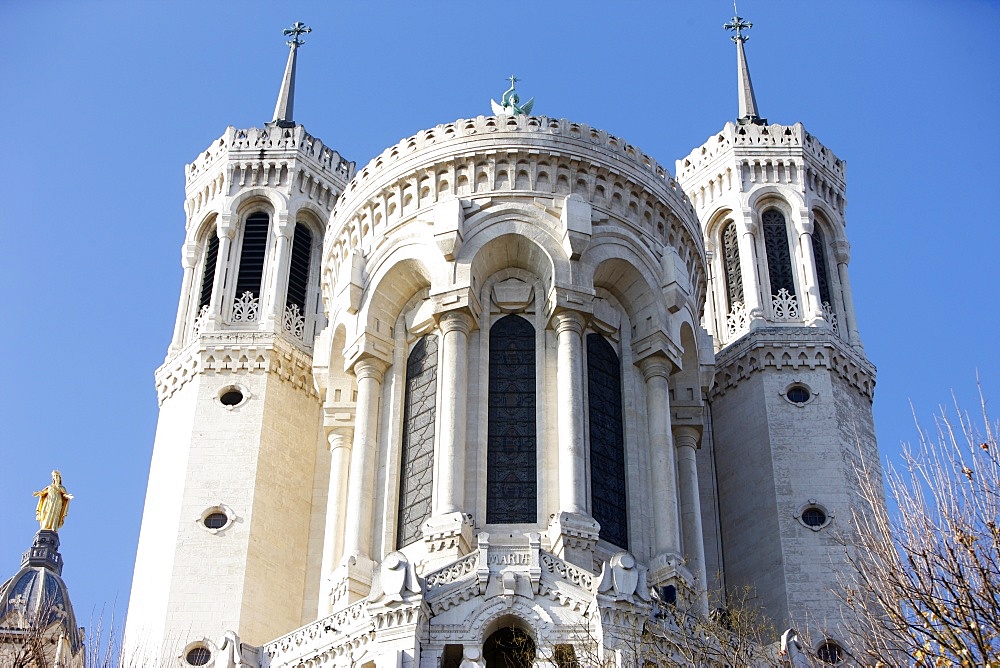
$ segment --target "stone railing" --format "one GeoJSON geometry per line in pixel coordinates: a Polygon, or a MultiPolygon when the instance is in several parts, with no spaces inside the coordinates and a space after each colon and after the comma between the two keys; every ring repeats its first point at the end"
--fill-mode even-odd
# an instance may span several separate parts
{"type": "Polygon", "coordinates": [[[365,599],[285,635],[261,647],[260,655],[267,658],[266,665],[296,665],[299,661],[312,658],[318,654],[338,645],[347,645],[356,636],[366,636],[373,624],[368,610],[369,602],[365,599]]]}
{"type": "Polygon", "coordinates": [[[594,591],[596,576],[578,567],[574,566],[555,556],[549,553],[542,551],[540,554],[540,561],[543,573],[547,573],[588,591],[594,591]]]}
{"type": "Polygon", "coordinates": [[[783,288],[779,290],[777,295],[772,295],[772,318],[776,321],[795,321],[800,319],[798,303],[796,295],[791,295],[787,289],[783,288]]]}
{"type": "Polygon", "coordinates": [[[460,580],[471,574],[476,573],[479,563],[479,551],[474,551],[460,559],[432,572],[428,573],[424,578],[426,593],[430,595],[444,587],[460,580]]]}
{"type": "Polygon", "coordinates": [[[791,126],[773,125],[764,126],[752,125],[738,125],[728,122],[722,131],[708,138],[703,145],[697,148],[684,158],[676,162],[677,178],[684,181],[693,174],[716,159],[720,155],[736,147],[779,147],[798,148],[803,146],[808,135],[800,123],[791,126]]]}

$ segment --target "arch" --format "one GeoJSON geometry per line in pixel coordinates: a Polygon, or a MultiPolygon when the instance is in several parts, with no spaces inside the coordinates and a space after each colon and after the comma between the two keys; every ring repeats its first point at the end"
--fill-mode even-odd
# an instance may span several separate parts
{"type": "Polygon", "coordinates": [[[603,243],[601,249],[588,259],[599,260],[595,264],[591,275],[594,289],[603,288],[620,302],[640,336],[664,327],[668,323],[662,301],[658,296],[659,290],[655,283],[651,284],[646,277],[658,277],[660,272],[658,267],[649,271],[642,271],[643,265],[641,258],[621,243],[603,243]]]}
{"type": "Polygon", "coordinates": [[[486,524],[509,523],[537,523],[537,461],[535,328],[528,320],[518,315],[507,315],[497,320],[490,328],[488,400],[486,524]]]}
{"type": "Polygon", "coordinates": [[[512,267],[522,269],[538,277],[543,283],[545,292],[558,282],[556,264],[552,256],[553,249],[545,247],[547,233],[526,223],[502,223],[491,228],[488,233],[481,234],[474,239],[476,245],[469,249],[468,243],[462,250],[470,250],[471,260],[466,264],[461,258],[456,261],[456,284],[468,282],[477,290],[489,277],[498,271],[512,267]]]}
{"type": "Polygon", "coordinates": [[[498,629],[489,635],[484,641],[482,657],[486,668],[530,668],[535,665],[537,650],[535,642],[531,635],[520,627],[514,625],[498,629]]]}
{"type": "Polygon", "coordinates": [[[432,507],[438,348],[437,334],[427,334],[417,340],[411,349],[406,362],[400,469],[400,481],[396,548],[400,549],[422,537],[421,525],[430,517],[432,507]]]}
{"type": "Polygon", "coordinates": [[[805,201],[801,194],[792,189],[782,187],[773,185],[757,187],[747,200],[747,206],[752,210],[761,211],[774,201],[779,202],[781,206],[787,208],[788,212],[794,209],[800,209],[805,207],[805,201]]]}
{"type": "Polygon", "coordinates": [[[405,248],[397,248],[377,269],[369,278],[365,286],[358,322],[361,327],[380,334],[384,338],[391,340],[390,330],[404,307],[411,297],[421,290],[432,286],[432,271],[422,258],[426,258],[426,252],[420,253],[421,244],[405,248]]]}
{"type": "Polygon", "coordinates": [[[590,464],[591,514],[600,525],[600,538],[623,549],[628,550],[628,513],[622,387],[622,373],[621,362],[613,347],[600,333],[589,333],[586,337],[589,435],[590,439],[590,464]]]}
{"type": "Polygon", "coordinates": [[[255,210],[270,209],[270,213],[274,214],[284,211],[288,211],[288,199],[282,193],[270,188],[251,188],[242,191],[226,203],[221,214],[234,214],[240,217],[246,216],[255,210]]]}

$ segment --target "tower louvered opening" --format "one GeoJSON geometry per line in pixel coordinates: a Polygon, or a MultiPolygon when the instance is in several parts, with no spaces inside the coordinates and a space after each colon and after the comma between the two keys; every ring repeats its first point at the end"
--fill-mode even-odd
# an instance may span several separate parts
{"type": "Polygon", "coordinates": [[[786,290],[791,297],[796,295],[785,217],[779,211],[772,209],[765,212],[762,217],[762,223],[771,293],[776,296],[782,289],[786,290]]]}
{"type": "Polygon", "coordinates": [[[730,221],[722,233],[723,259],[723,265],[726,285],[727,305],[731,311],[735,302],[745,303],[743,284],[740,265],[740,257],[738,243],[738,234],[735,221],[730,221]]]}
{"type": "Polygon", "coordinates": [[[219,243],[218,237],[213,228],[207,241],[205,250],[204,265],[198,304],[199,308],[209,305],[213,290],[219,243]]]}
{"type": "Polygon", "coordinates": [[[286,306],[298,305],[303,314],[306,310],[306,302],[308,291],[308,285],[313,235],[305,225],[298,223],[295,227],[293,240],[286,298],[286,306]]]}
{"type": "Polygon", "coordinates": [[[258,212],[247,217],[244,232],[235,292],[238,297],[249,291],[255,298],[260,296],[262,276],[266,253],[269,225],[269,217],[267,213],[258,212]]]}
{"type": "Polygon", "coordinates": [[[817,279],[821,302],[827,304],[832,304],[830,289],[830,282],[826,257],[826,246],[823,233],[820,227],[816,224],[812,236],[812,246],[816,269],[817,279]]]}

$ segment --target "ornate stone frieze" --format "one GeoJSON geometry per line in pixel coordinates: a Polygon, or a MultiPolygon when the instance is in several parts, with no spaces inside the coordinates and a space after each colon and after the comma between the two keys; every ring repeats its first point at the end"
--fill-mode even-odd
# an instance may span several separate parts
{"type": "Polygon", "coordinates": [[[282,336],[261,332],[215,332],[203,334],[165,362],[154,374],[159,404],[199,374],[209,373],[224,374],[259,373],[271,374],[318,398],[312,379],[312,358],[282,336]]]}
{"type": "Polygon", "coordinates": [[[838,337],[831,335],[828,329],[789,327],[756,329],[716,355],[716,381],[712,395],[721,395],[754,373],[767,368],[781,369],[818,368],[829,368],[870,400],[873,396],[876,368],[838,337]]]}

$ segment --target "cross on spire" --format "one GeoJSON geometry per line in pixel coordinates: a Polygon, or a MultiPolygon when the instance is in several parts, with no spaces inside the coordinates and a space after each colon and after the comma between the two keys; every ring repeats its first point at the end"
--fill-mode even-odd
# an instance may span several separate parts
{"type": "Polygon", "coordinates": [[[516,83],[520,79],[517,79],[515,75],[511,75],[508,79],[510,81],[512,90],[514,88],[516,83]]]}
{"type": "Polygon", "coordinates": [[[738,124],[749,124],[766,125],[767,121],[759,116],[755,97],[745,53],[744,44],[750,36],[743,33],[753,27],[751,23],[740,17],[734,0],[734,18],[723,26],[727,31],[734,31],[735,35],[731,37],[737,48],[737,62],[739,113],[738,124]]]}
{"type": "Polygon", "coordinates": [[[311,28],[307,26],[302,22],[296,21],[292,27],[283,30],[283,35],[293,37],[287,43],[290,47],[295,48],[304,44],[304,40],[300,39],[300,35],[312,32],[311,28]]]}
{"type": "Polygon", "coordinates": [[[290,49],[284,75],[278,97],[272,122],[280,127],[292,127],[296,124],[292,119],[297,50],[305,42],[299,36],[311,32],[311,28],[301,22],[297,21],[290,27],[283,30],[284,36],[290,36],[291,40],[286,42],[290,49]]]}

